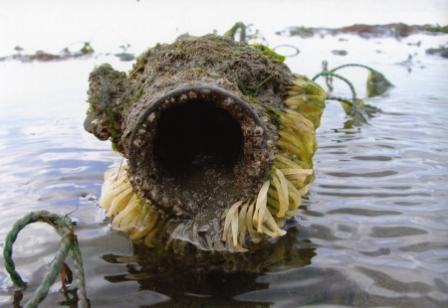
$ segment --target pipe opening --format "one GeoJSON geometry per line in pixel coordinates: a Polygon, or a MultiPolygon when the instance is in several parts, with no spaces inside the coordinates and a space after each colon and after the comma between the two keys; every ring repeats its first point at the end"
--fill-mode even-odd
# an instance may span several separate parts
{"type": "Polygon", "coordinates": [[[154,150],[155,162],[161,176],[170,178],[177,184],[193,188],[199,185],[215,185],[219,181],[231,181],[234,177],[234,169],[243,154],[243,137],[239,123],[225,110],[210,102],[196,100],[185,104],[175,106],[161,112],[155,131],[154,150]]]}
{"type": "Polygon", "coordinates": [[[146,110],[141,114],[129,143],[129,169],[131,183],[140,195],[151,201],[156,207],[181,216],[189,216],[207,213],[214,215],[219,212],[210,209],[226,208],[238,201],[252,197],[259,189],[270,167],[273,155],[272,148],[267,148],[267,139],[266,128],[253,107],[232,92],[212,86],[198,84],[179,88],[152,102],[146,110]]]}

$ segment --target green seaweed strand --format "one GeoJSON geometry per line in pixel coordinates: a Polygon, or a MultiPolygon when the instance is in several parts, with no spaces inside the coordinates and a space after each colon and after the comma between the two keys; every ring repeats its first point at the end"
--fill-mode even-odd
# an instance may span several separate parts
{"type": "Polygon", "coordinates": [[[240,37],[239,41],[242,42],[247,42],[247,38],[246,33],[247,27],[244,23],[240,22],[236,22],[224,35],[224,37],[234,40],[235,40],[235,36],[238,30],[240,30],[240,37]]]}
{"type": "Polygon", "coordinates": [[[352,110],[350,115],[353,117],[359,117],[358,119],[362,122],[367,123],[367,120],[362,111],[355,103],[356,102],[340,97],[333,96],[329,96],[328,95],[327,100],[337,101],[343,104],[345,103],[345,104],[349,105],[352,110]]]}
{"type": "Polygon", "coordinates": [[[330,70],[327,71],[332,73],[336,72],[338,70],[349,67],[357,67],[364,68],[371,71],[375,72],[379,72],[377,70],[373,69],[373,68],[366,65],[354,63],[349,63],[347,64],[341,65],[330,70]]]}
{"type": "Polygon", "coordinates": [[[330,71],[325,71],[320,73],[319,73],[312,78],[312,81],[316,81],[319,77],[333,77],[339,79],[344,82],[348,85],[351,91],[352,95],[352,99],[356,101],[357,97],[356,91],[352,83],[346,78],[338,74],[336,74],[330,71]]]}

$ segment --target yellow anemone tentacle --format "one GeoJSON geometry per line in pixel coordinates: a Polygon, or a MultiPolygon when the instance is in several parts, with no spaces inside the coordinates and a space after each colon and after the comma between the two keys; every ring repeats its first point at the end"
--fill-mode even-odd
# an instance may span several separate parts
{"type": "Polygon", "coordinates": [[[149,202],[139,197],[134,191],[128,179],[126,166],[118,166],[110,170],[105,173],[105,180],[102,189],[102,194],[100,200],[100,206],[105,209],[106,216],[111,219],[112,228],[126,234],[133,240],[143,240],[146,246],[151,246],[155,236],[157,235],[157,226],[161,218],[159,213],[153,208],[149,202]]]}
{"type": "Polygon", "coordinates": [[[279,126],[277,146],[278,151],[273,163],[269,179],[265,181],[254,199],[236,203],[225,213],[223,241],[235,245],[235,239],[239,247],[244,247],[246,243],[246,235],[248,234],[252,242],[259,242],[263,235],[274,237],[285,235],[285,231],[281,229],[287,219],[294,217],[301,203],[301,199],[308,191],[309,184],[313,178],[312,159],[317,146],[316,139],[316,130],[320,124],[320,120],[325,104],[325,91],[318,85],[302,76],[298,76],[292,85],[284,102],[286,109],[275,111],[279,119],[279,126]],[[238,218],[237,238],[230,233],[230,222],[234,220],[238,218]]]}

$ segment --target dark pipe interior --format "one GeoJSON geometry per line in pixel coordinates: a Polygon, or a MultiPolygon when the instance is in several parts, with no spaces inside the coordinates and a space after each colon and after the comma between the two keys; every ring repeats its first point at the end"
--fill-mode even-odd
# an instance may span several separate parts
{"type": "Polygon", "coordinates": [[[153,150],[156,164],[161,175],[172,179],[179,184],[190,186],[195,190],[201,185],[204,189],[208,185],[219,180],[232,180],[234,174],[233,170],[242,156],[243,148],[243,137],[239,123],[225,110],[218,107],[212,102],[196,100],[170,108],[161,112],[157,124],[153,150]]]}

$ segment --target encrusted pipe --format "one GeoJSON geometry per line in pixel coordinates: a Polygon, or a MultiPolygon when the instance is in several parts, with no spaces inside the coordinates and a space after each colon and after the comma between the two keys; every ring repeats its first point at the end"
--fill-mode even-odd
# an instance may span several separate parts
{"type": "Polygon", "coordinates": [[[90,75],[89,106],[84,128],[102,140],[111,139],[114,148],[124,156],[126,163],[106,173],[100,204],[112,220],[113,227],[128,234],[130,238],[150,246],[157,242],[178,240],[191,243],[201,250],[244,251],[249,243],[284,235],[283,225],[286,220],[294,216],[313,176],[312,157],[316,148],[315,133],[324,107],[325,93],[318,85],[304,77],[292,74],[280,57],[267,47],[238,42],[227,36],[206,35],[202,37],[182,36],[172,44],[158,45],[141,55],[129,74],[116,71],[107,63],[95,69],[90,75]]]}

